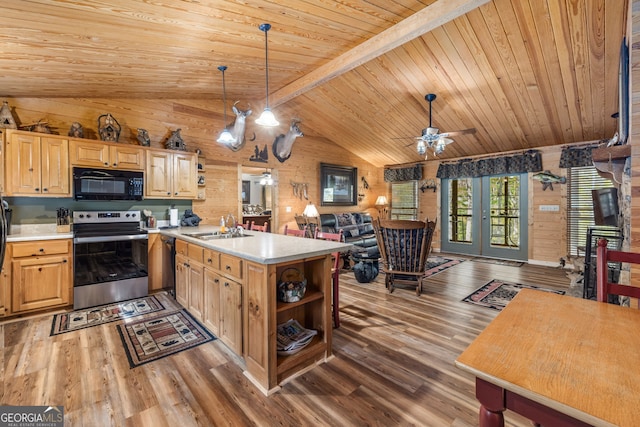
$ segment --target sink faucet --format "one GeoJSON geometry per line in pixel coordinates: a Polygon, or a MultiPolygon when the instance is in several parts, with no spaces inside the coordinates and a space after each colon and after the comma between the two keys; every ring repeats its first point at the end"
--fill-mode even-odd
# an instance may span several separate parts
{"type": "Polygon", "coordinates": [[[225,220],[226,223],[230,233],[233,234],[236,232],[236,220],[233,214],[228,214],[225,220]]]}

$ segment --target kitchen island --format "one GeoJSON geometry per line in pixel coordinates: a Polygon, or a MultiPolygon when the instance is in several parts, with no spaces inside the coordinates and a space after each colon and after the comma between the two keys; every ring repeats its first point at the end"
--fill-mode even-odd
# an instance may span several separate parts
{"type": "Polygon", "coordinates": [[[246,367],[245,374],[263,393],[268,394],[278,390],[283,381],[297,375],[330,358],[332,353],[331,278],[331,254],[352,248],[348,244],[251,231],[245,231],[243,237],[225,238],[199,238],[194,236],[220,231],[216,225],[163,230],[161,234],[176,238],[176,300],[243,359],[246,367]],[[311,343],[295,354],[285,354],[277,350],[276,326],[284,323],[293,318],[305,328],[318,331],[311,343]],[[306,292],[300,301],[287,303],[277,300],[277,289],[282,275],[293,272],[302,275],[306,281],[306,292]]]}

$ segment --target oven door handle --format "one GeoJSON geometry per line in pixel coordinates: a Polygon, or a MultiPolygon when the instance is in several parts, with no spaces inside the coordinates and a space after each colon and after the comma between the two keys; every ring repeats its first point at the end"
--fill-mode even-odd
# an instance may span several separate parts
{"type": "Polygon", "coordinates": [[[106,236],[80,237],[74,237],[74,243],[92,243],[107,242],[129,240],[148,240],[148,234],[139,234],[135,235],[128,235],[106,236]]]}

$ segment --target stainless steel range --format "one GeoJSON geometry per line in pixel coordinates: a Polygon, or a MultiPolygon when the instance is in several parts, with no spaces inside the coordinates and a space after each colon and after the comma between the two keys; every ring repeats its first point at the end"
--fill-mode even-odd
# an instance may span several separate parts
{"type": "Polygon", "coordinates": [[[136,298],[148,295],[148,233],[140,228],[140,211],[74,211],[73,215],[74,239],[74,309],[83,308],[136,298]]]}

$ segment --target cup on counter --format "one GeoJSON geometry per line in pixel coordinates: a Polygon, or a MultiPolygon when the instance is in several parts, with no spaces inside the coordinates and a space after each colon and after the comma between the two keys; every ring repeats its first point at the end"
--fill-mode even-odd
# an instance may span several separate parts
{"type": "Polygon", "coordinates": [[[153,216],[149,216],[147,219],[147,227],[150,228],[156,228],[156,218],[153,216]]]}

